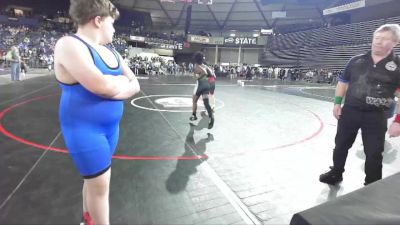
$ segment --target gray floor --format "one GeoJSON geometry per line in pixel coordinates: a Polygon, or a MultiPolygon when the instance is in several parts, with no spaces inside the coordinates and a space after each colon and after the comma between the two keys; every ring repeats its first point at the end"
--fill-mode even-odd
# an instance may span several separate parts
{"type": "MultiPolygon", "coordinates": [[[[336,188],[318,182],[318,175],[327,170],[331,163],[334,136],[336,131],[336,121],[333,117],[331,98],[334,92],[334,86],[303,83],[260,80],[245,82],[245,86],[238,85],[236,80],[219,79],[217,85],[217,106],[215,127],[209,131],[206,127],[208,120],[207,116],[200,117],[193,125],[189,125],[190,108],[186,105],[194,87],[191,78],[162,78],[140,79],[142,93],[126,101],[124,117],[121,122],[121,134],[117,157],[113,162],[113,170],[110,199],[112,224],[288,224],[293,214],[363,187],[364,174],[363,169],[364,157],[361,139],[357,139],[350,151],[343,182],[336,188]],[[163,106],[159,101],[174,97],[179,106],[163,106]]],[[[65,148],[57,121],[59,89],[53,77],[49,75],[12,83],[8,82],[0,86],[0,137],[2,153],[0,175],[0,222],[7,224],[79,224],[81,210],[80,178],[67,154],[56,152],[65,148]]],[[[397,156],[400,143],[398,138],[387,138],[385,149],[383,173],[385,177],[398,172],[400,161],[397,156]]]]}

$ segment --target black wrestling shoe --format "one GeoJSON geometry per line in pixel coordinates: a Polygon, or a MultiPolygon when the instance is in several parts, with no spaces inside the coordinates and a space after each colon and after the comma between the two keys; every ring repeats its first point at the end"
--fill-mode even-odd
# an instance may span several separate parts
{"type": "Polygon", "coordinates": [[[189,119],[190,121],[194,121],[197,120],[197,116],[193,114],[189,119]]]}
{"type": "Polygon", "coordinates": [[[214,118],[210,118],[210,121],[208,125],[208,129],[209,129],[213,128],[214,122],[214,118]]]}
{"type": "Polygon", "coordinates": [[[334,167],[330,167],[331,170],[327,172],[320,175],[319,180],[320,182],[325,183],[331,185],[335,185],[343,180],[342,173],[337,171],[332,168],[334,167]]]}

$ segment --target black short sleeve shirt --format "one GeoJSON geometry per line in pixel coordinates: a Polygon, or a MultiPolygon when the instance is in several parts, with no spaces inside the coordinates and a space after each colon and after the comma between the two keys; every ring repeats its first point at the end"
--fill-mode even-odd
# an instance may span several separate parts
{"type": "Polygon", "coordinates": [[[343,73],[339,77],[339,81],[346,83],[348,83],[348,88],[345,99],[345,105],[349,105],[368,110],[385,110],[389,108],[394,101],[394,94],[397,88],[400,87],[400,70],[399,59],[393,53],[376,64],[374,64],[370,50],[368,53],[356,56],[349,60],[343,73]]]}

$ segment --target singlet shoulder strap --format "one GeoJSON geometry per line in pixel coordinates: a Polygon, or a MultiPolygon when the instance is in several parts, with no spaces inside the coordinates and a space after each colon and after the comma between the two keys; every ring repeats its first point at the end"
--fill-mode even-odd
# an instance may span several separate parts
{"type": "Polygon", "coordinates": [[[115,49],[114,47],[109,45],[105,45],[105,47],[109,49],[114,55],[116,58],[118,62],[118,64],[117,68],[119,68],[121,64],[119,54],[115,49]]]}
{"type": "Polygon", "coordinates": [[[74,38],[75,38],[80,41],[87,46],[88,49],[90,53],[93,60],[93,62],[95,62],[95,58],[93,54],[93,51],[95,51],[97,55],[97,51],[85,41],[78,36],[74,34],[69,35],[74,38]]]}
{"type": "Polygon", "coordinates": [[[111,69],[116,69],[120,68],[120,64],[121,65],[119,57],[115,50],[115,49],[106,45],[105,47],[109,49],[114,55],[116,58],[118,63],[117,67],[110,67],[103,59],[94,47],[93,47],[81,38],[78,36],[74,34],[70,35],[70,36],[75,38],[77,39],[86,45],[89,50],[90,53],[92,57],[95,64],[96,64],[96,60],[94,55],[95,53],[97,59],[102,61],[104,65],[111,69]]]}
{"type": "Polygon", "coordinates": [[[70,36],[77,39],[83,43],[90,49],[92,49],[92,46],[88,44],[88,43],[78,36],[74,34],[71,34],[70,36]]]}

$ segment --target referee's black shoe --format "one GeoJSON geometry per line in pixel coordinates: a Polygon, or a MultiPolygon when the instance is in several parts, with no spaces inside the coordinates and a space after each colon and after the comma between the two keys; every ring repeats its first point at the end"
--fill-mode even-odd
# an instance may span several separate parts
{"type": "Polygon", "coordinates": [[[320,175],[319,180],[320,182],[325,183],[331,185],[335,185],[343,180],[342,173],[343,172],[339,172],[332,167],[330,167],[331,170],[327,172],[320,175]]]}

